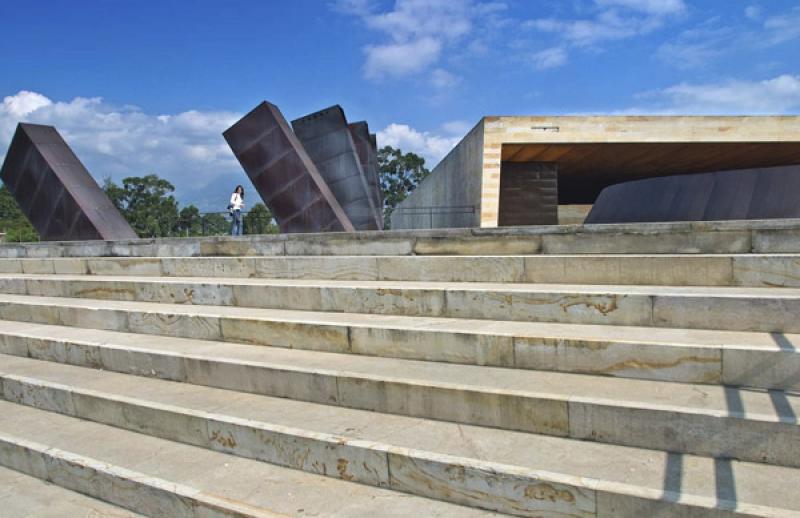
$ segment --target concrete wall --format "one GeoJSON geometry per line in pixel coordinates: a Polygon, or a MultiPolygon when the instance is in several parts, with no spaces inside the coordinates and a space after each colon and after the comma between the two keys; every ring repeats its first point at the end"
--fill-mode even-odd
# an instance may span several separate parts
{"type": "Polygon", "coordinates": [[[579,204],[574,205],[559,205],[558,210],[558,221],[560,225],[566,225],[583,224],[593,205],[579,204]]]}
{"type": "Polygon", "coordinates": [[[444,228],[474,227],[479,225],[481,190],[484,126],[482,119],[443,160],[433,169],[431,173],[408,198],[398,205],[391,217],[391,229],[444,228]]]}

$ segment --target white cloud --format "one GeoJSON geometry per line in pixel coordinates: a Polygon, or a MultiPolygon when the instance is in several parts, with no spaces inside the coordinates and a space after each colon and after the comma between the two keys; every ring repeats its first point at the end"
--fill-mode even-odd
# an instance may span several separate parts
{"type": "Polygon", "coordinates": [[[566,50],[562,47],[554,47],[534,53],[532,57],[532,61],[536,69],[542,70],[559,67],[565,65],[568,60],[568,55],[566,50]]]}
{"type": "Polygon", "coordinates": [[[462,120],[454,120],[442,124],[442,130],[446,133],[457,136],[464,136],[475,124],[468,121],[462,120]]]}
{"type": "Polygon", "coordinates": [[[768,43],[775,45],[789,41],[800,37],[800,6],[785,13],[767,18],[764,22],[764,30],[766,34],[768,43]]]}
{"type": "Polygon", "coordinates": [[[700,67],[705,65],[712,60],[725,53],[730,51],[734,46],[738,45],[741,34],[733,28],[721,26],[719,18],[713,18],[692,29],[684,31],[673,41],[662,44],[657,51],[657,56],[666,63],[677,68],[687,69],[700,67]]]}
{"type": "Polygon", "coordinates": [[[336,10],[359,17],[367,27],[383,35],[385,41],[365,46],[364,50],[366,57],[364,72],[367,79],[378,80],[388,77],[401,77],[421,72],[439,61],[443,50],[464,40],[473,32],[475,25],[494,12],[505,9],[505,4],[493,2],[479,2],[475,0],[396,0],[393,9],[381,12],[373,3],[363,0],[341,0],[334,5],[336,10]]]}
{"type": "Polygon", "coordinates": [[[718,83],[681,83],[659,91],[643,93],[639,98],[648,103],[645,107],[632,108],[624,111],[628,113],[699,114],[710,114],[731,115],[740,114],[751,115],[784,114],[797,111],[800,107],[800,77],[786,74],[770,79],[758,81],[731,80],[718,83]]]}
{"type": "Polygon", "coordinates": [[[412,152],[425,158],[427,167],[431,169],[462,139],[463,135],[446,137],[416,130],[405,124],[392,123],[377,133],[377,139],[380,147],[388,145],[400,149],[404,152],[412,152]]]}
{"type": "Polygon", "coordinates": [[[604,7],[622,7],[654,15],[664,15],[679,14],[685,12],[687,8],[683,0],[596,0],[597,5],[604,7]]]}
{"type": "Polygon", "coordinates": [[[694,68],[706,65],[719,56],[767,49],[786,42],[800,38],[800,7],[764,18],[764,13],[760,7],[752,5],[744,9],[744,15],[754,23],[747,24],[746,28],[733,25],[722,25],[722,17],[716,17],[705,21],[693,28],[682,32],[673,41],[663,44],[658,51],[658,56],[667,63],[680,68],[694,68]]]}
{"type": "Polygon", "coordinates": [[[762,10],[759,6],[751,5],[746,7],[744,12],[746,17],[752,20],[759,20],[762,14],[762,10]]]}
{"type": "Polygon", "coordinates": [[[624,39],[649,33],[663,26],[666,18],[681,14],[686,8],[682,0],[595,0],[596,11],[593,17],[574,19],[547,18],[530,20],[524,26],[542,31],[552,33],[576,46],[589,46],[600,42],[624,39]]]}
{"type": "Polygon", "coordinates": [[[425,37],[414,41],[403,43],[396,43],[378,46],[367,46],[364,50],[367,57],[364,69],[367,79],[381,79],[387,76],[398,77],[421,71],[437,60],[441,52],[442,46],[440,40],[425,37]]]}
{"type": "Polygon", "coordinates": [[[54,101],[39,93],[20,90],[17,94],[5,97],[0,107],[0,154],[6,151],[18,121],[54,125],[98,182],[111,175],[117,182],[127,176],[138,176],[155,173],[175,184],[177,196],[194,190],[227,175],[231,176],[231,182],[242,181],[244,174],[220,133],[240,118],[239,114],[228,112],[207,112],[191,111],[175,114],[150,115],[134,107],[116,107],[105,102],[100,98],[77,97],[68,101],[54,101]]]}
{"type": "MultiPolygon", "coordinates": [[[[528,20],[522,24],[522,28],[533,29],[539,32],[551,34],[557,44],[533,55],[533,63],[536,68],[542,69],[553,68],[565,64],[568,60],[569,48],[584,48],[594,47],[605,42],[623,40],[649,34],[665,26],[668,21],[681,15],[688,10],[683,0],[595,0],[588,10],[589,15],[576,18],[557,18],[553,17],[528,20]]],[[[582,13],[587,10],[575,8],[582,13]]]]}
{"type": "Polygon", "coordinates": [[[435,69],[432,73],[430,79],[432,85],[436,88],[442,90],[449,90],[456,86],[461,82],[461,78],[443,69],[435,69]]]}
{"type": "Polygon", "coordinates": [[[12,96],[6,96],[3,101],[3,105],[0,109],[0,113],[5,113],[14,117],[24,117],[38,109],[53,104],[48,98],[35,92],[23,90],[12,96]]]}

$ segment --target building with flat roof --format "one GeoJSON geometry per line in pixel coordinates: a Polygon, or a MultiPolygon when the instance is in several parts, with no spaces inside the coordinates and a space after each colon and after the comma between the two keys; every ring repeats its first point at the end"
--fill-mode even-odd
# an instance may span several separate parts
{"type": "MultiPolygon", "coordinates": [[[[392,216],[392,228],[488,227],[579,222],[606,188],[626,182],[661,177],[672,177],[679,192],[683,175],[800,165],[800,116],[488,116],[483,118],[437,166],[409,197],[396,208],[392,216]]],[[[779,179],[792,189],[800,189],[800,168],[789,168],[779,179]]],[[[772,178],[768,182],[773,190],[778,188],[772,178]]],[[[794,199],[800,199],[800,192],[794,191],[794,199]]]]}

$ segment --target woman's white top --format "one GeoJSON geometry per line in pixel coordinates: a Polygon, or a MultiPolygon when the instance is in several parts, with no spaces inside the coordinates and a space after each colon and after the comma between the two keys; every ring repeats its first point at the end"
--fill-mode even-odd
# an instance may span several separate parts
{"type": "Polygon", "coordinates": [[[232,205],[232,210],[241,210],[244,204],[243,200],[241,196],[238,192],[233,192],[230,201],[230,205],[232,205]]]}

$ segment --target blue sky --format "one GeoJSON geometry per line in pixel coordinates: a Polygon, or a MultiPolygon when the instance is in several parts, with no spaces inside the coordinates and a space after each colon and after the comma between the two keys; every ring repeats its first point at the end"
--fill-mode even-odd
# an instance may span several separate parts
{"type": "Polygon", "coordinates": [[[379,145],[390,144],[424,155],[432,167],[482,115],[497,114],[649,113],[792,114],[800,110],[800,0],[319,0],[272,1],[268,0],[52,0],[0,3],[0,153],[4,153],[18,120],[56,125],[97,179],[156,173],[175,182],[178,198],[212,211],[223,207],[229,186],[246,179],[219,133],[263,99],[275,102],[289,120],[338,102],[351,120],[366,119],[379,135],[379,145]]]}

